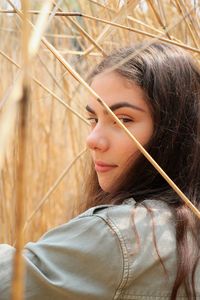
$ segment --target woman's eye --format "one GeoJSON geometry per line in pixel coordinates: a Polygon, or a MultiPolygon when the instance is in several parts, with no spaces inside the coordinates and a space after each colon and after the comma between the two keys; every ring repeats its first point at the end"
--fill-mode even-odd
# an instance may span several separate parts
{"type": "Polygon", "coordinates": [[[133,120],[127,117],[118,117],[121,122],[124,123],[128,123],[133,121],[133,120]]]}
{"type": "Polygon", "coordinates": [[[98,119],[94,117],[88,117],[87,119],[92,126],[96,125],[98,123],[98,119]]]}
{"type": "Polygon", "coordinates": [[[132,122],[132,119],[123,117],[118,119],[123,123],[127,123],[132,122]]]}

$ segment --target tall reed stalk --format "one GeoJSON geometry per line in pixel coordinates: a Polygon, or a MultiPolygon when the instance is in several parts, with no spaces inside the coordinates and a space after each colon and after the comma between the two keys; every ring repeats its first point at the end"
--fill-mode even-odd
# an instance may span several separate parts
{"type": "MultiPolygon", "coordinates": [[[[47,229],[67,221],[78,212],[77,208],[84,200],[82,187],[84,183],[85,174],[84,159],[85,139],[88,129],[88,125],[84,115],[84,108],[91,91],[82,85],[88,77],[94,65],[115,48],[132,44],[140,41],[149,43],[157,39],[181,46],[189,51],[200,61],[200,34],[199,11],[197,3],[189,0],[145,1],[134,0],[126,1],[110,0],[106,1],[96,0],[62,1],[54,0],[50,11],[46,12],[46,20],[47,30],[37,27],[38,16],[40,16],[44,1],[29,1],[29,7],[23,11],[10,0],[2,0],[0,6],[0,68],[1,72],[0,89],[0,145],[0,220],[1,224],[0,243],[16,244],[19,254],[24,243],[30,240],[37,240],[47,229]],[[17,94],[23,110],[19,131],[15,130],[14,116],[9,111],[11,103],[17,94]],[[34,36],[34,29],[21,23],[24,17],[24,24],[28,24],[27,19],[36,27],[35,40],[30,41],[26,34],[27,27],[34,36]],[[82,79],[77,81],[66,66],[65,61],[82,79]],[[29,65],[32,71],[20,83],[19,75],[30,71],[29,65]],[[29,97],[28,114],[26,107],[22,103],[29,97]],[[23,49],[21,47],[21,35],[26,36],[23,49]],[[19,211],[17,226],[15,225],[14,216],[19,211]],[[30,77],[29,85],[25,82],[30,77]],[[37,47],[33,48],[36,40],[37,47]],[[21,50],[26,48],[29,44],[28,50],[21,50]]],[[[23,295],[23,288],[19,288],[19,295],[23,295]]],[[[13,296],[18,288],[14,285],[13,296]]],[[[25,6],[28,2],[23,0],[25,6]]],[[[18,265],[22,266],[20,259],[18,265]]],[[[15,270],[21,268],[15,266],[15,270]]],[[[24,277],[20,274],[18,278],[24,277]]]]}

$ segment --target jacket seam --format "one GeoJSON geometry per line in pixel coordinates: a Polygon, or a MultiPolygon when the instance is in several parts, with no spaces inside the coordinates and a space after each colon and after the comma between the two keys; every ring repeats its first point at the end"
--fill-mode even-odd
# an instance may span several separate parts
{"type": "Polygon", "coordinates": [[[99,218],[102,219],[111,230],[113,232],[114,232],[119,242],[119,248],[121,249],[122,265],[122,277],[119,284],[114,292],[113,300],[118,300],[122,290],[126,284],[128,280],[129,269],[128,258],[127,250],[125,244],[124,240],[121,233],[118,228],[111,220],[107,215],[107,219],[99,215],[92,214],[94,215],[85,215],[81,216],[81,218],[85,217],[89,217],[94,216],[99,218]]]}
{"type": "Polygon", "coordinates": [[[116,300],[121,298],[119,298],[122,294],[122,292],[126,285],[128,281],[130,270],[129,261],[128,250],[126,246],[126,243],[124,239],[122,234],[121,234],[120,230],[110,217],[107,214],[108,222],[108,223],[112,229],[116,234],[118,237],[120,244],[122,252],[123,262],[123,273],[122,279],[117,289],[116,290],[115,295],[113,299],[116,300]]]}

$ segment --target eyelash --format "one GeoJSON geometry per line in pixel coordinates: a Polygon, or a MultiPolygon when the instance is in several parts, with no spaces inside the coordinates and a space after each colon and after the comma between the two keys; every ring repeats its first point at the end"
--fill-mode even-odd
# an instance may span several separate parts
{"type": "Polygon", "coordinates": [[[123,122],[121,123],[128,123],[134,121],[131,119],[126,117],[122,117],[118,119],[121,121],[123,122]]]}
{"type": "Polygon", "coordinates": [[[98,119],[94,117],[90,117],[86,119],[91,123],[89,124],[93,125],[94,123],[97,124],[98,120],[98,119]]]}
{"type": "MultiPolygon", "coordinates": [[[[126,123],[133,122],[133,120],[129,118],[125,117],[120,117],[119,119],[122,123],[126,123]]],[[[94,117],[90,117],[86,119],[90,122],[91,125],[96,124],[98,123],[98,119],[94,117]]],[[[115,124],[116,124],[115,120],[114,123],[115,124]]]]}

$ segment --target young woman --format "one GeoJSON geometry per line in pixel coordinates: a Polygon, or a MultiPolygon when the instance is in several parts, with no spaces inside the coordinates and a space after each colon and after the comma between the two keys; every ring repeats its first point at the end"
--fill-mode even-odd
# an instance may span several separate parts
{"type": "MultiPolygon", "coordinates": [[[[91,208],[68,223],[50,231],[36,243],[27,243],[24,252],[26,264],[26,300],[47,299],[94,300],[125,299],[200,299],[200,264],[199,259],[200,237],[199,233],[200,222],[152,166],[140,153],[134,143],[97,101],[91,97],[88,102],[86,109],[91,125],[91,131],[87,139],[92,159],[92,166],[87,188],[88,193],[86,207],[91,208]]],[[[180,48],[160,43],[155,43],[147,47],[141,46],[121,49],[113,53],[97,66],[91,77],[91,86],[123,123],[195,205],[199,209],[200,179],[200,72],[195,61],[180,48]]],[[[12,273],[12,259],[15,249],[3,244],[0,248],[0,300],[9,299],[12,273]]]]}

